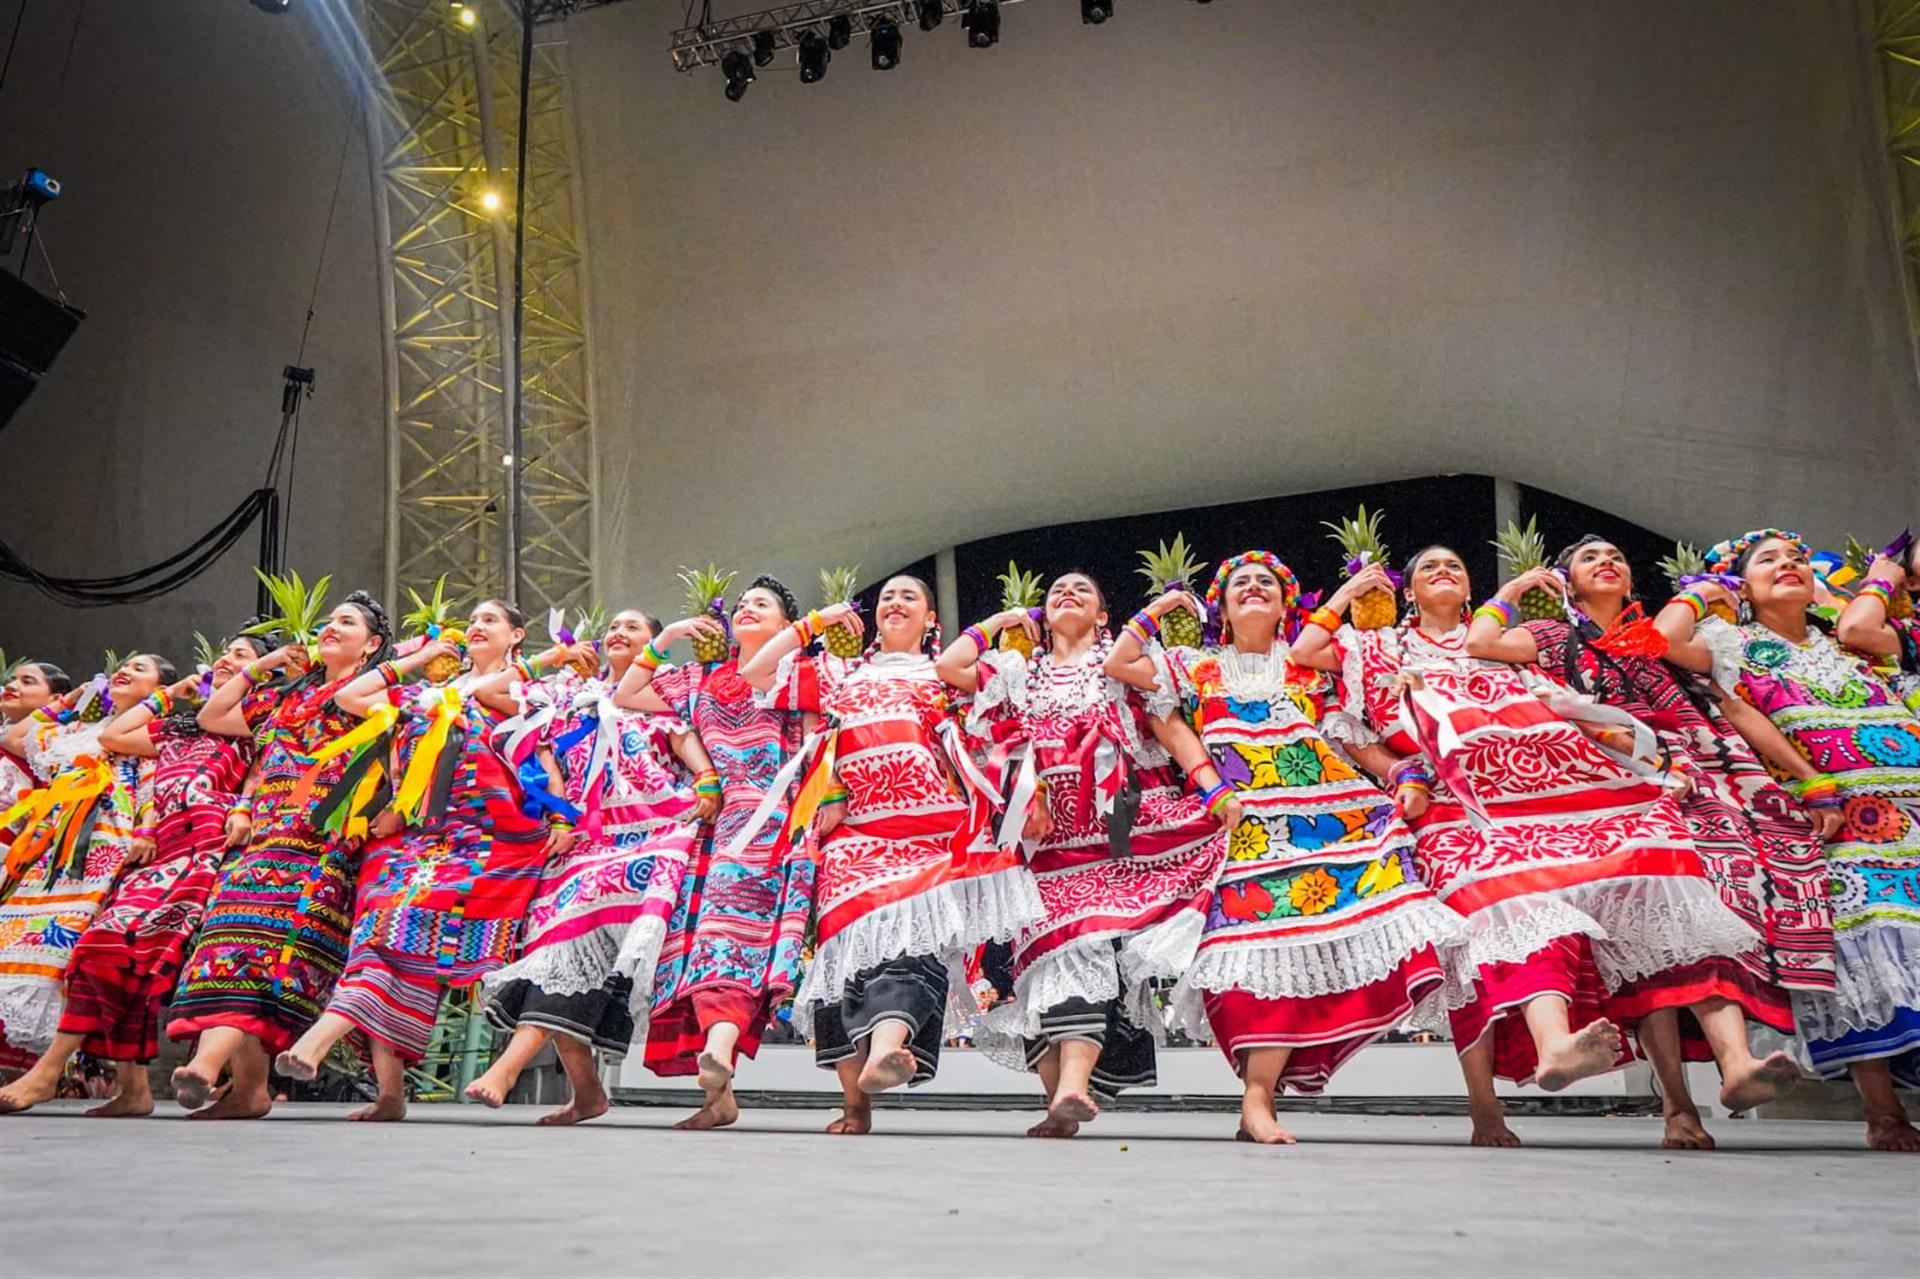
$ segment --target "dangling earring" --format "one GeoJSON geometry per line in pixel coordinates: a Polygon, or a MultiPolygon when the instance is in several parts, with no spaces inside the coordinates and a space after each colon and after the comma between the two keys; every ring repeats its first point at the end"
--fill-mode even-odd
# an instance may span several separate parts
{"type": "Polygon", "coordinates": [[[942,633],[937,615],[929,618],[929,623],[923,634],[921,646],[924,654],[937,661],[942,651],[942,633]]]}
{"type": "Polygon", "coordinates": [[[1737,621],[1742,625],[1751,623],[1753,619],[1753,614],[1751,602],[1743,596],[1738,599],[1736,610],[1737,621]]]}

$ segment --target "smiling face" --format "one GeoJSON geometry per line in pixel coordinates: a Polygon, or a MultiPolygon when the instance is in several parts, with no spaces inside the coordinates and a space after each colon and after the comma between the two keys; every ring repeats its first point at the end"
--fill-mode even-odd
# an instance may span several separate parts
{"type": "Polygon", "coordinates": [[[230,642],[211,666],[211,683],[217,689],[261,656],[247,639],[237,638],[230,642]]]}
{"type": "Polygon", "coordinates": [[[13,723],[45,705],[56,695],[40,665],[28,662],[19,666],[0,691],[0,718],[13,723]]]}
{"type": "Polygon", "coordinates": [[[1107,619],[1103,597],[1097,584],[1087,575],[1078,572],[1064,574],[1055,580],[1048,593],[1044,610],[1049,629],[1067,637],[1078,637],[1106,623],[1107,619]]]}
{"type": "Polygon", "coordinates": [[[322,662],[335,669],[360,664],[380,650],[381,640],[360,609],[350,604],[342,604],[334,609],[319,635],[317,644],[322,662]]]}
{"type": "Polygon", "coordinates": [[[1228,636],[1275,635],[1283,622],[1283,591],[1278,575],[1266,564],[1248,563],[1236,568],[1229,577],[1224,593],[1224,612],[1228,636]]]}
{"type": "Polygon", "coordinates": [[[652,638],[652,631],[643,614],[637,610],[622,610],[611,619],[602,637],[602,647],[609,661],[619,662],[632,659],[652,638]]]}
{"type": "Polygon", "coordinates": [[[908,576],[895,576],[884,584],[876,605],[875,615],[876,625],[883,649],[898,652],[918,651],[933,619],[932,603],[920,581],[908,576]]]}
{"type": "Polygon", "coordinates": [[[1773,606],[1805,608],[1814,598],[1814,573],[1807,553],[1796,544],[1780,538],[1769,538],[1754,545],[1740,571],[1744,581],[1743,592],[1756,608],[1773,606]]]}
{"type": "Polygon", "coordinates": [[[787,615],[779,597],[765,587],[753,587],[744,591],[731,620],[736,638],[744,643],[763,641],[794,620],[787,615]]]}
{"type": "Polygon", "coordinates": [[[525,627],[517,624],[499,601],[485,601],[475,607],[470,616],[466,636],[468,651],[476,665],[488,665],[510,656],[525,636],[525,627]]]}
{"type": "Polygon", "coordinates": [[[128,659],[109,679],[109,697],[117,711],[125,710],[153,692],[162,682],[162,670],[152,655],[141,654],[128,659]]]}
{"type": "Polygon", "coordinates": [[[1615,545],[1602,541],[1594,541],[1578,546],[1566,566],[1571,591],[1576,600],[1620,600],[1632,595],[1632,575],[1625,556],[1615,545]]]}
{"type": "Polygon", "coordinates": [[[1464,562],[1456,552],[1445,546],[1435,546],[1423,551],[1413,564],[1406,585],[1406,596],[1423,612],[1439,616],[1451,617],[1461,612],[1469,594],[1470,582],[1464,562]]]}

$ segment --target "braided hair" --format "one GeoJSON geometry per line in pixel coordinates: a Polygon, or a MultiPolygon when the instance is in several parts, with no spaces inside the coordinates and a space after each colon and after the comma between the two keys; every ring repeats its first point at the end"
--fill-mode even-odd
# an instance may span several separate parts
{"type": "MultiPolygon", "coordinates": [[[[393,649],[393,629],[386,610],[370,593],[356,589],[346,597],[342,604],[356,608],[370,630],[380,641],[379,647],[359,664],[363,671],[390,659],[393,649]]],[[[298,693],[321,683],[325,678],[325,667],[316,661],[304,674],[286,686],[286,694],[298,693]]]]}
{"type": "MultiPolygon", "coordinates": [[[[222,650],[236,643],[245,643],[253,652],[256,660],[282,646],[283,638],[277,631],[258,635],[247,632],[267,619],[257,615],[242,623],[237,632],[224,640],[221,645],[222,650]]],[[[200,704],[182,702],[164,720],[168,733],[177,736],[193,736],[203,732],[198,723],[200,704]]]]}

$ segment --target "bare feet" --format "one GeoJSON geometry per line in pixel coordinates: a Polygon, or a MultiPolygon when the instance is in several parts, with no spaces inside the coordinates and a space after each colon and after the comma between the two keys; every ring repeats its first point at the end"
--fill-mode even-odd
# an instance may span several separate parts
{"type": "Polygon", "coordinates": [[[375,1102],[351,1113],[346,1117],[348,1121],[363,1122],[396,1122],[404,1120],[407,1112],[407,1105],[404,1097],[383,1096],[377,1098],[375,1102]]]}
{"type": "Polygon", "coordinates": [[[1674,1111],[1666,1115],[1661,1145],[1663,1149],[1712,1150],[1716,1147],[1715,1141],[1705,1129],[1697,1112],[1688,1109],[1674,1111]]]}
{"type": "Polygon", "coordinates": [[[1868,1120],[1867,1143],[1871,1149],[1890,1152],[1915,1153],[1920,1151],[1920,1130],[1916,1130],[1905,1114],[1873,1117],[1868,1120]]]}
{"type": "Polygon", "coordinates": [[[274,1067],[280,1074],[299,1081],[312,1081],[318,1076],[320,1062],[310,1061],[297,1053],[297,1044],[295,1049],[286,1050],[277,1055],[274,1062],[274,1067]]]}
{"type": "Polygon", "coordinates": [[[196,1109],[187,1117],[191,1120],[239,1120],[260,1118],[269,1113],[273,1102],[264,1080],[257,1087],[249,1089],[230,1087],[211,1105],[203,1109],[196,1109]]]}
{"type": "Polygon", "coordinates": [[[1049,1118],[1058,1122],[1076,1125],[1096,1119],[1100,1110],[1089,1092],[1063,1090],[1053,1100],[1048,1109],[1049,1118]]]}
{"type": "Polygon", "coordinates": [[[494,1082],[489,1071],[470,1083],[464,1091],[464,1095],[471,1100],[479,1102],[490,1108],[498,1108],[504,1104],[505,1096],[498,1083],[494,1082]]]}
{"type": "Polygon", "coordinates": [[[710,1096],[699,1112],[675,1124],[676,1129],[688,1131],[702,1131],[729,1126],[737,1120],[739,1112],[737,1103],[730,1088],[710,1096]]]}
{"type": "Polygon", "coordinates": [[[536,1126],[566,1126],[590,1120],[606,1113],[609,1107],[607,1095],[596,1079],[589,1090],[582,1090],[577,1083],[573,1097],[567,1105],[536,1120],[536,1126]]]}
{"type": "Polygon", "coordinates": [[[1477,1147],[1516,1148],[1522,1145],[1520,1138],[1509,1128],[1502,1115],[1495,1115],[1488,1119],[1474,1118],[1470,1141],[1470,1145],[1477,1147]]]}
{"type": "Polygon", "coordinates": [[[872,1131],[872,1112],[871,1105],[863,1100],[860,1104],[843,1101],[843,1115],[830,1123],[825,1130],[828,1134],[841,1135],[866,1135],[872,1131]]]}
{"type": "Polygon", "coordinates": [[[1777,1051],[1756,1062],[1748,1072],[1725,1080],[1720,1095],[1721,1104],[1731,1111],[1746,1111],[1771,1101],[1794,1086],[1800,1076],[1799,1068],[1785,1052],[1777,1051]]]}
{"type": "Polygon", "coordinates": [[[1079,1128],[1079,1123],[1056,1118],[1052,1114],[1027,1130],[1026,1135],[1030,1137],[1045,1138],[1070,1138],[1076,1136],[1079,1128]]]}
{"type": "Polygon", "coordinates": [[[41,1072],[30,1070],[11,1083],[0,1089],[0,1113],[15,1113],[52,1099],[57,1093],[60,1074],[56,1072],[41,1072]]]}
{"type": "Polygon", "coordinates": [[[903,1046],[883,1056],[872,1056],[859,1074],[858,1085],[860,1090],[869,1095],[881,1093],[909,1082],[918,1067],[910,1050],[903,1046]]]}
{"type": "Polygon", "coordinates": [[[1243,1101],[1240,1124],[1235,1136],[1235,1141],[1274,1145],[1295,1145],[1295,1137],[1278,1123],[1270,1101],[1249,1098],[1243,1101]]]}
{"type": "Polygon", "coordinates": [[[190,1063],[175,1070],[171,1078],[175,1099],[182,1108],[191,1111],[197,1111],[207,1104],[208,1098],[218,1081],[198,1073],[190,1063]]]}
{"type": "Polygon", "coordinates": [[[732,1065],[711,1052],[702,1050],[696,1058],[699,1085],[709,1098],[720,1092],[729,1090],[734,1074],[732,1065]]]}
{"type": "Polygon", "coordinates": [[[1540,1058],[1536,1081],[1544,1091],[1560,1091],[1580,1079],[1600,1074],[1612,1068],[1618,1060],[1622,1045],[1620,1030],[1610,1020],[1599,1019],[1557,1040],[1540,1058]]]}
{"type": "Polygon", "coordinates": [[[144,1117],[153,1113],[154,1103],[150,1091],[134,1097],[123,1091],[99,1106],[90,1109],[85,1112],[86,1117],[108,1118],[125,1117],[144,1117]]]}

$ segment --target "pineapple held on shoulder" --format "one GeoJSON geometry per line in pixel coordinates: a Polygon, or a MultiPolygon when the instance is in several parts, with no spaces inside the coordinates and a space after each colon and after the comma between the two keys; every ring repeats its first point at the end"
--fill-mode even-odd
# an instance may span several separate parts
{"type": "Polygon", "coordinates": [[[731,648],[731,630],[727,612],[726,593],[737,576],[735,571],[719,569],[714,563],[699,569],[684,568],[678,576],[687,589],[687,605],[690,617],[708,617],[719,625],[721,633],[697,632],[689,637],[694,659],[704,665],[714,665],[726,661],[731,648]]]}
{"type": "Polygon", "coordinates": [[[289,673],[295,675],[320,659],[315,642],[330,613],[325,602],[332,575],[324,575],[309,586],[296,570],[284,576],[263,573],[255,568],[256,575],[266,588],[272,607],[268,615],[241,631],[247,635],[280,635],[287,650],[297,650],[301,657],[289,666],[289,673]]]}
{"type": "MultiPolygon", "coordinates": [[[[431,597],[425,598],[409,587],[408,593],[413,607],[402,619],[402,627],[425,642],[440,638],[464,650],[465,636],[463,629],[453,624],[453,603],[446,595],[446,574],[434,582],[431,597]]],[[[437,655],[421,669],[424,679],[436,684],[445,683],[459,677],[463,660],[458,653],[437,655]]]]}
{"type": "MultiPolygon", "coordinates": [[[[1847,567],[1853,570],[1855,577],[1847,586],[1848,591],[1856,591],[1869,580],[1873,563],[1883,556],[1894,557],[1897,553],[1891,548],[1882,552],[1877,552],[1868,547],[1854,535],[1848,534],[1842,557],[1847,567]]],[[[1914,613],[1912,594],[1906,589],[1904,580],[1894,580],[1887,615],[1894,619],[1906,619],[1914,613]]],[[[1901,547],[1897,562],[1904,566],[1911,563],[1911,546],[1901,547]]]]}
{"type": "MultiPolygon", "coordinates": [[[[1517,579],[1534,570],[1546,568],[1547,555],[1545,537],[1537,530],[1537,517],[1530,517],[1525,526],[1511,520],[1491,544],[1504,560],[1511,580],[1517,579]]],[[[1517,601],[1520,620],[1565,620],[1566,613],[1562,596],[1540,586],[1533,586],[1524,592],[1517,601]]]]}
{"type": "MultiPolygon", "coordinates": [[[[1002,587],[1001,607],[1006,611],[1019,610],[1031,613],[1043,605],[1044,589],[1040,575],[1021,571],[1016,562],[1009,561],[1007,572],[996,576],[1002,587]]],[[[1034,648],[1034,641],[1022,627],[1011,626],[1001,630],[994,644],[999,649],[1019,652],[1023,657],[1031,658],[1034,648]]]]}
{"type": "MultiPolygon", "coordinates": [[[[820,571],[822,609],[842,605],[852,605],[858,589],[858,567],[841,567],[820,571]]],[[[826,651],[834,657],[849,660],[859,657],[864,647],[861,637],[852,627],[844,623],[834,623],[826,628],[820,637],[826,651]]]]}
{"type": "MultiPolygon", "coordinates": [[[[1203,563],[1193,559],[1181,532],[1170,546],[1163,539],[1154,550],[1139,552],[1143,564],[1137,571],[1149,581],[1148,599],[1149,603],[1173,592],[1192,593],[1192,576],[1205,567],[1203,563]]],[[[1177,604],[1159,616],[1160,640],[1167,647],[1199,648],[1202,642],[1202,619],[1191,608],[1177,604]]]]}
{"type": "MultiPolygon", "coordinates": [[[[1330,538],[1338,544],[1345,560],[1344,571],[1348,579],[1355,578],[1371,564],[1388,570],[1388,551],[1381,538],[1381,521],[1385,512],[1379,510],[1369,511],[1363,503],[1354,516],[1322,524],[1332,531],[1330,538]]],[[[1380,630],[1393,626],[1398,618],[1398,603],[1390,590],[1377,589],[1367,591],[1351,602],[1347,619],[1356,630],[1380,630]]]]}
{"type": "MultiPolygon", "coordinates": [[[[1688,579],[1706,575],[1708,571],[1703,550],[1687,542],[1676,542],[1673,553],[1657,562],[1657,566],[1667,578],[1675,591],[1681,590],[1688,579]]],[[[1710,607],[1710,612],[1729,623],[1737,622],[1735,611],[1724,602],[1716,600],[1710,607]]]]}

